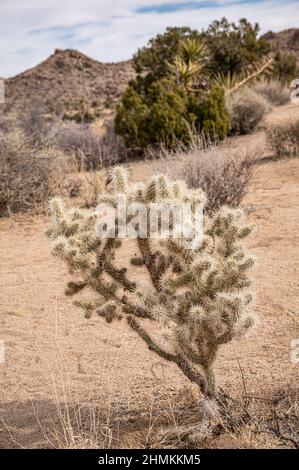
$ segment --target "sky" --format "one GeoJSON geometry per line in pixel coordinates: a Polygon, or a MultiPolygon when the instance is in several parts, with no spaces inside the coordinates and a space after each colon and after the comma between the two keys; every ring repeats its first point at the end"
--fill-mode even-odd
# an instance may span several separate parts
{"type": "Polygon", "coordinates": [[[76,49],[97,60],[105,62],[114,62],[131,58],[137,49],[145,45],[151,37],[163,32],[167,26],[189,26],[200,30],[208,26],[211,21],[225,16],[232,22],[244,17],[260,24],[262,32],[277,31],[298,26],[299,20],[299,0],[187,0],[0,0],[0,76],[5,77],[13,76],[45,60],[56,49],[76,49]]]}

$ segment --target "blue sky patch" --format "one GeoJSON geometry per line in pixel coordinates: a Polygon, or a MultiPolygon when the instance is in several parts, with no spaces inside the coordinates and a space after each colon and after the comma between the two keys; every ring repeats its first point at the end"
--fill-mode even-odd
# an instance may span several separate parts
{"type": "Polygon", "coordinates": [[[234,6],[258,3],[265,3],[265,0],[244,0],[228,1],[224,3],[219,2],[215,0],[213,1],[207,1],[202,1],[179,2],[167,3],[162,3],[159,5],[148,5],[135,9],[135,12],[144,14],[151,13],[162,14],[166,13],[170,13],[187,10],[204,9],[212,9],[223,8],[223,6],[234,6]]]}

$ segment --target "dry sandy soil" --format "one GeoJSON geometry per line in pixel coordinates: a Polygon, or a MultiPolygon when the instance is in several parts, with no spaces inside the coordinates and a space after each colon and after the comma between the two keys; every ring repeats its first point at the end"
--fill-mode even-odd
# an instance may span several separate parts
{"type": "MultiPolygon", "coordinates": [[[[50,222],[46,217],[15,216],[0,221],[0,339],[5,343],[5,362],[0,365],[0,447],[37,447],[54,445],[51,427],[59,418],[59,413],[66,403],[72,409],[79,403],[82,411],[87,403],[95,403],[105,409],[108,417],[117,411],[121,414],[128,410],[135,416],[131,434],[127,432],[120,445],[141,445],[137,434],[144,426],[141,416],[150,415],[152,407],[161,407],[167,402],[189,393],[190,386],[175,365],[166,363],[147,349],[127,326],[121,323],[109,325],[95,316],[88,321],[64,294],[64,288],[67,278],[66,270],[50,254],[49,242],[45,235],[50,222]]],[[[257,297],[255,308],[260,318],[260,325],[250,336],[223,348],[217,363],[217,370],[222,386],[232,394],[240,395],[243,390],[242,371],[246,384],[246,392],[264,397],[285,389],[297,390],[299,365],[293,365],[290,358],[292,340],[299,337],[298,324],[299,272],[299,159],[272,161],[266,158],[258,164],[250,188],[243,205],[251,221],[255,223],[256,229],[250,240],[250,248],[256,254],[258,262],[255,274],[257,297]]],[[[241,138],[228,144],[237,148],[263,141],[263,131],[253,136],[241,138]]],[[[149,164],[136,164],[136,173],[145,176],[152,170],[149,164]]],[[[230,440],[221,439],[210,445],[226,447],[233,444],[230,440]]],[[[289,107],[280,112],[289,114],[289,107]]],[[[269,156],[264,148],[264,157],[269,156]]]]}

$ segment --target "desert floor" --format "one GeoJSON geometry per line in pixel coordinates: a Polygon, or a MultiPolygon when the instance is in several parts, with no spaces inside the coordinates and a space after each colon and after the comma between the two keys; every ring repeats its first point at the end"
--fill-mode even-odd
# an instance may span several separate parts
{"type": "MultiPolygon", "coordinates": [[[[26,215],[0,220],[0,338],[5,343],[5,362],[0,365],[0,447],[37,447],[53,445],[51,426],[61,419],[61,411],[67,404],[72,410],[78,406],[82,408],[88,403],[101,404],[108,413],[131,414],[131,435],[128,429],[121,445],[138,445],[138,432],[148,425],[142,418],[156,408],[186,393],[190,386],[176,367],[163,361],[147,349],[140,339],[122,323],[107,324],[95,316],[86,321],[82,312],[73,306],[71,299],[64,297],[64,287],[68,278],[65,268],[50,255],[49,241],[44,234],[51,222],[48,217],[26,215]]],[[[217,371],[221,385],[233,395],[243,393],[245,384],[247,393],[265,397],[285,389],[298,390],[299,365],[293,365],[290,358],[292,340],[299,338],[299,330],[295,318],[298,313],[299,283],[299,159],[272,161],[264,143],[264,134],[261,130],[255,135],[237,138],[227,144],[236,149],[259,142],[264,147],[263,157],[257,165],[250,189],[242,204],[250,219],[256,227],[248,245],[258,261],[255,273],[257,296],[255,307],[260,319],[259,325],[250,336],[223,348],[217,363],[217,371]]],[[[137,177],[147,176],[153,169],[150,163],[135,163],[137,177]]],[[[271,119],[289,115],[293,108],[289,106],[272,114],[271,119]]],[[[224,439],[218,441],[219,446],[229,446],[232,442],[224,439]]]]}

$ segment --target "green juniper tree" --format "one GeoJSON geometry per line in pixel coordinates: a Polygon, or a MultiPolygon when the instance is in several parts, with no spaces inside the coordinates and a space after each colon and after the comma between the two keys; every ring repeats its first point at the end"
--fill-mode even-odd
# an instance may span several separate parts
{"type": "MultiPolygon", "coordinates": [[[[149,146],[163,144],[168,148],[174,148],[179,141],[186,145],[190,143],[194,134],[200,132],[210,137],[222,140],[227,134],[229,127],[229,118],[225,104],[225,95],[223,87],[214,84],[210,86],[206,78],[208,57],[209,52],[203,40],[192,36],[190,31],[189,36],[181,38],[176,47],[172,47],[169,59],[161,63],[159,59],[159,54],[155,53],[157,45],[154,40],[150,48],[140,52],[140,61],[136,80],[132,82],[126,91],[118,108],[115,120],[115,131],[123,137],[128,148],[145,148],[149,146]]],[[[156,40],[161,48],[159,43],[162,39],[158,36],[156,40]]],[[[164,40],[168,39],[170,32],[168,31],[164,40]]],[[[178,34],[176,29],[176,40],[178,34]]]]}

